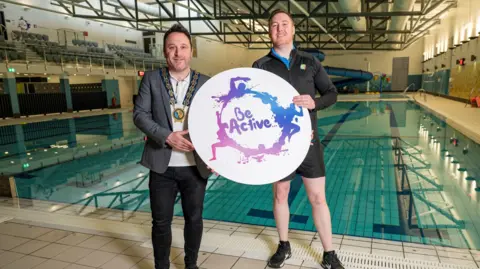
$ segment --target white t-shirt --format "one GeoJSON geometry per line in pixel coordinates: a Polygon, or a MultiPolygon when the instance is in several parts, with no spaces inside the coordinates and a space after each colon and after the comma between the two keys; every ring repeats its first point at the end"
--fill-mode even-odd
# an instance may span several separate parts
{"type": "MultiPolygon", "coordinates": [[[[187,92],[190,85],[190,81],[191,73],[187,77],[182,80],[178,81],[171,76],[170,80],[174,93],[176,97],[176,102],[175,106],[171,106],[171,115],[173,127],[173,131],[182,131],[188,129],[188,106],[184,107],[183,102],[187,92]],[[180,108],[184,109],[185,114],[183,122],[175,122],[175,118],[173,116],[173,112],[176,108],[180,108]]],[[[193,153],[188,151],[188,153],[180,151],[173,149],[170,161],[168,166],[174,167],[191,166],[195,166],[196,164],[193,153]]],[[[188,138],[188,135],[183,137],[188,138]]]]}

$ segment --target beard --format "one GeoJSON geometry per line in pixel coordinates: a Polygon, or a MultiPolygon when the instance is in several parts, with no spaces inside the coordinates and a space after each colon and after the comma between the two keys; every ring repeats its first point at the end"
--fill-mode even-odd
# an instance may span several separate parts
{"type": "Polygon", "coordinates": [[[186,59],[180,58],[174,59],[176,58],[169,60],[170,66],[176,71],[183,71],[188,68],[188,64],[186,59]]]}

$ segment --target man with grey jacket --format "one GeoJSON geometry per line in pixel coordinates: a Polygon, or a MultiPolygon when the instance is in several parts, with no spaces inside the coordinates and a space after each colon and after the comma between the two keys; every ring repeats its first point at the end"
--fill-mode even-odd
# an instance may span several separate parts
{"type": "Polygon", "coordinates": [[[177,193],[180,192],[182,206],[185,222],[184,232],[185,246],[185,264],[187,269],[197,268],[197,259],[202,237],[203,227],[202,215],[205,190],[210,171],[196,153],[193,145],[188,137],[188,109],[196,92],[209,78],[189,68],[193,51],[189,32],[181,25],[175,24],[164,34],[164,53],[167,63],[167,67],[145,73],[134,105],[134,124],[148,136],[141,161],[142,165],[150,169],[150,178],[149,185],[152,216],[152,239],[156,269],[168,269],[170,265],[169,257],[172,239],[171,230],[171,225],[177,193]]]}

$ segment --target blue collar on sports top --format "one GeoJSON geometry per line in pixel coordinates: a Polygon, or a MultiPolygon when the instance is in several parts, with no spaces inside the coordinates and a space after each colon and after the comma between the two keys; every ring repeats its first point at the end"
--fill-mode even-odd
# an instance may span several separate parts
{"type": "MultiPolygon", "coordinates": [[[[273,47],[271,49],[272,54],[280,60],[286,65],[287,69],[289,69],[290,65],[291,57],[291,55],[289,59],[285,58],[286,57],[281,56],[277,53],[273,47]]],[[[293,46],[292,50],[296,49],[295,48],[295,46],[293,46]]]]}

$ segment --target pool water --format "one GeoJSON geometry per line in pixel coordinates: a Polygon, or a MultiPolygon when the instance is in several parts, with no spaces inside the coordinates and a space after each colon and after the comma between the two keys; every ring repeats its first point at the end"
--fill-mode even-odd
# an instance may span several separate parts
{"type": "MultiPolygon", "coordinates": [[[[444,119],[410,101],[374,101],[370,102],[339,102],[330,108],[319,112],[318,131],[323,144],[327,171],[326,189],[327,201],[331,212],[333,233],[339,234],[476,249],[480,249],[480,168],[480,146],[445,123],[444,119]]],[[[96,144],[121,145],[108,147],[101,151],[57,164],[35,169],[27,169],[15,175],[19,197],[26,198],[48,200],[53,202],[114,208],[123,210],[150,211],[148,191],[148,170],[138,164],[143,150],[142,135],[131,122],[132,113],[123,113],[120,122],[108,122],[116,124],[115,130],[122,130],[121,135],[113,137],[106,133],[85,140],[88,145],[96,144]],[[119,142],[132,137],[137,139],[125,144],[119,142]]],[[[252,186],[239,184],[220,177],[211,177],[208,182],[204,210],[205,219],[271,226],[275,226],[272,209],[272,185],[252,186]]],[[[315,231],[310,205],[301,178],[297,177],[291,183],[291,189],[288,200],[291,214],[291,229],[315,231]]],[[[181,204],[178,198],[175,208],[175,215],[182,215],[181,204]]],[[[76,151],[80,143],[68,149],[76,151]]],[[[99,128],[108,131],[108,124],[99,128]]],[[[92,126],[92,132],[98,127],[92,126]]]]}
{"type": "Polygon", "coordinates": [[[30,170],[46,167],[60,163],[111,149],[113,147],[118,148],[128,144],[141,142],[143,136],[133,123],[131,114],[113,113],[104,115],[58,120],[54,119],[49,121],[7,126],[0,126],[0,174],[15,174],[30,170]]]}

